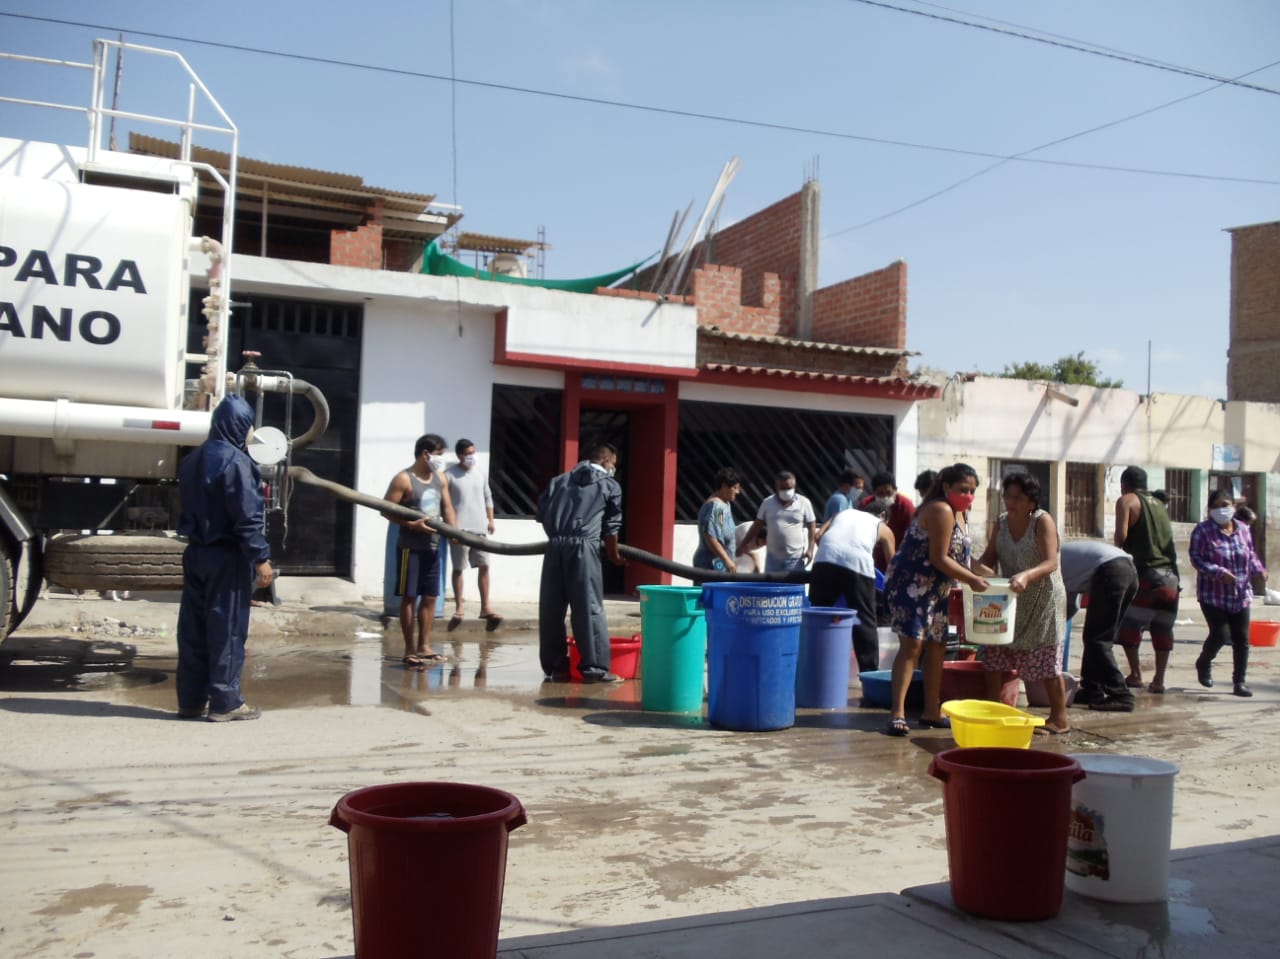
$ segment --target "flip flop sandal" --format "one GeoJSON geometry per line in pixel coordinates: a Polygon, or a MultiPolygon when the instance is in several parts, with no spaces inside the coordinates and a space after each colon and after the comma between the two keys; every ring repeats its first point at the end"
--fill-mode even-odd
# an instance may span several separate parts
{"type": "Polygon", "coordinates": [[[1145,684],[1140,680],[1136,680],[1131,677],[1126,677],[1125,682],[1125,686],[1132,688],[1140,688],[1145,684]]]}
{"type": "Polygon", "coordinates": [[[417,654],[420,661],[423,665],[433,664],[442,664],[446,662],[447,658],[443,654],[437,653],[429,654],[417,654]]]}
{"type": "Polygon", "coordinates": [[[454,614],[449,620],[446,628],[447,632],[451,632],[455,630],[463,623],[464,617],[460,614],[454,614]]]}
{"type": "Polygon", "coordinates": [[[1162,686],[1157,687],[1155,684],[1148,684],[1147,691],[1154,694],[1164,694],[1166,691],[1166,687],[1162,686]]]}
{"type": "Polygon", "coordinates": [[[889,720],[886,726],[885,732],[890,736],[903,737],[910,735],[910,726],[904,717],[897,717],[889,720]]]}
{"type": "Polygon", "coordinates": [[[425,668],[423,660],[417,656],[406,656],[401,659],[401,663],[407,670],[416,671],[421,671],[425,668]]]}
{"type": "Polygon", "coordinates": [[[480,618],[486,621],[486,632],[493,632],[501,626],[505,618],[498,614],[482,615],[480,618]]]}
{"type": "Polygon", "coordinates": [[[938,720],[920,718],[920,724],[922,728],[931,729],[951,729],[951,722],[949,718],[945,717],[938,720]]]}

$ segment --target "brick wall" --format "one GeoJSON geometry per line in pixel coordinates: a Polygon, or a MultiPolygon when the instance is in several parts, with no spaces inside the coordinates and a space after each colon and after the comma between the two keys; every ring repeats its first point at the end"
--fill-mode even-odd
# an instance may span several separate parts
{"type": "Polygon", "coordinates": [[[336,265],[375,269],[383,269],[383,232],[382,223],[383,201],[379,199],[372,203],[367,213],[367,222],[353,230],[331,230],[329,263],[336,265]]]}
{"type": "Polygon", "coordinates": [[[369,223],[351,231],[331,230],[330,255],[330,263],[334,265],[358,267],[372,269],[382,269],[382,223],[369,223]]]}
{"type": "Polygon", "coordinates": [[[389,239],[383,238],[383,262],[382,269],[393,272],[416,272],[420,270],[424,253],[425,241],[421,240],[411,240],[389,239]]]}
{"type": "MultiPolygon", "coordinates": [[[[744,271],[738,266],[712,265],[696,269],[693,280],[693,299],[697,307],[697,323],[702,326],[716,326],[725,331],[755,335],[790,335],[794,333],[795,319],[794,307],[789,316],[783,314],[783,306],[787,302],[781,278],[773,274],[764,274],[760,279],[760,305],[744,305],[743,292],[744,271]]],[[[794,306],[794,280],[790,285],[790,303],[794,306]]]]}
{"type": "Polygon", "coordinates": [[[1229,399],[1262,402],[1280,402],[1280,379],[1275,374],[1280,365],[1280,223],[1269,223],[1232,230],[1230,337],[1227,382],[1229,399]]]}
{"type": "Polygon", "coordinates": [[[714,263],[731,265],[740,268],[742,273],[742,303],[746,306],[764,306],[764,274],[773,274],[781,281],[784,292],[789,289],[789,301],[785,300],[779,304],[780,314],[793,329],[796,309],[795,290],[801,267],[801,250],[803,219],[802,193],[798,192],[716,233],[709,255],[714,263]]]}
{"type": "Polygon", "coordinates": [[[906,347],[907,270],[905,261],[897,261],[888,267],[817,290],[814,297],[814,340],[820,342],[902,349],[906,347]]]}
{"type": "MultiPolygon", "coordinates": [[[[595,295],[647,300],[655,302],[663,301],[661,295],[653,292],[624,288],[598,287],[594,290],[595,295]]],[[[692,305],[692,297],[675,295],[666,297],[665,302],[675,305],[692,305]]]]}

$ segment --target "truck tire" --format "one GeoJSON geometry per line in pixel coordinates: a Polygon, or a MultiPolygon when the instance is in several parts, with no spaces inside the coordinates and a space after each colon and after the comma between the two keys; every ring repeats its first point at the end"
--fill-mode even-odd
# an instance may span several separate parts
{"type": "Polygon", "coordinates": [[[16,624],[16,609],[15,564],[6,537],[0,536],[0,641],[7,637],[16,624]]]}
{"type": "Polygon", "coordinates": [[[182,586],[182,559],[185,543],[169,535],[158,534],[111,534],[93,535],[73,534],[51,538],[45,547],[44,571],[47,582],[67,589],[84,590],[133,590],[137,591],[180,590],[182,586]]]}

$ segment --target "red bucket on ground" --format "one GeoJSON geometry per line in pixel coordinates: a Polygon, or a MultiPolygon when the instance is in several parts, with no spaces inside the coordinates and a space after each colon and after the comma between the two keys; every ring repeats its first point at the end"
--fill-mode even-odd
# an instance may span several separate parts
{"type": "Polygon", "coordinates": [[[1068,756],[1046,751],[1008,748],[980,747],[946,750],[933,758],[928,772],[942,782],[948,858],[952,896],[957,908],[977,916],[1004,921],[1029,921],[1051,918],[1060,911],[1064,888],[1068,833],[1072,809],[1072,785],[1086,777],[1080,763],[1068,756]]]}
{"type": "MultiPolygon", "coordinates": [[[[986,699],[985,675],[987,669],[983,663],[975,661],[948,661],[943,663],[943,671],[941,683],[941,701],[968,699],[986,699]]],[[[1019,689],[1019,679],[1016,671],[1003,671],[999,701],[1008,706],[1016,706],[1019,689]]]]}
{"type": "Polygon", "coordinates": [[[1280,641],[1280,622],[1256,620],[1250,622],[1250,632],[1249,637],[1250,645],[1257,647],[1275,647],[1280,641]]]}
{"type": "MultiPolygon", "coordinates": [[[[624,679],[636,679],[640,660],[641,634],[635,634],[630,637],[610,637],[611,654],[610,671],[624,679]]],[[[580,669],[581,657],[572,635],[568,640],[571,681],[580,682],[582,678],[580,669]]]]}
{"type": "Polygon", "coordinates": [[[505,791],[462,783],[410,782],[369,787],[348,793],[337,802],[329,823],[347,834],[348,842],[355,952],[360,959],[398,959],[402,957],[431,955],[456,959],[491,959],[496,955],[504,885],[509,832],[526,823],[526,813],[518,799],[505,791]],[[424,925],[423,917],[427,909],[446,920],[424,925]]]}

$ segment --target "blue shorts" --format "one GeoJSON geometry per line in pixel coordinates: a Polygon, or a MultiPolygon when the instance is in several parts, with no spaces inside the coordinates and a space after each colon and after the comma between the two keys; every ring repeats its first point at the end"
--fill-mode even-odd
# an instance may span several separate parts
{"type": "Polygon", "coordinates": [[[400,597],[413,598],[419,597],[435,599],[440,593],[441,560],[439,549],[419,549],[399,548],[398,555],[396,587],[395,594],[400,597]]]}

